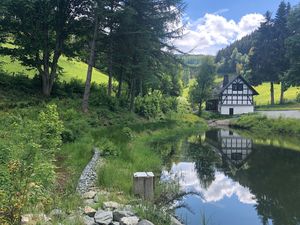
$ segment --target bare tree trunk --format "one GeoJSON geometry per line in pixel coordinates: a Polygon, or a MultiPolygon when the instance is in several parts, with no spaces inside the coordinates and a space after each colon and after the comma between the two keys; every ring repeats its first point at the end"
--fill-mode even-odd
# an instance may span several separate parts
{"type": "MultiPolygon", "coordinates": [[[[109,36],[109,69],[108,67],[109,71],[108,90],[108,96],[111,96],[112,91],[112,87],[113,69],[113,61],[112,57],[113,51],[113,42],[112,35],[113,23],[112,18],[109,23],[109,29],[110,27],[109,36]]],[[[110,12],[113,13],[114,11],[114,0],[112,0],[110,6],[110,12]]]]}
{"type": "Polygon", "coordinates": [[[199,104],[199,111],[198,112],[200,116],[202,113],[202,101],[200,101],[199,104]]]}
{"type": "Polygon", "coordinates": [[[91,43],[90,56],[88,63],[88,67],[86,80],[85,87],[84,96],[83,94],[82,109],[84,113],[88,112],[88,102],[90,94],[91,83],[92,75],[93,68],[95,60],[95,55],[96,41],[98,33],[98,17],[99,16],[95,15],[95,24],[94,29],[93,38],[91,43]]]}
{"type": "Polygon", "coordinates": [[[275,101],[274,100],[274,82],[270,82],[270,93],[271,97],[270,95],[271,99],[271,105],[274,105],[275,101]]]}
{"type": "Polygon", "coordinates": [[[284,104],[284,93],[285,89],[284,84],[285,83],[281,82],[281,86],[280,99],[280,104],[284,104]]]}
{"type": "Polygon", "coordinates": [[[122,89],[123,79],[123,67],[122,67],[120,72],[120,76],[118,86],[117,96],[119,99],[122,93],[122,89]]]}
{"type": "Polygon", "coordinates": [[[135,81],[133,78],[131,81],[130,96],[130,111],[132,112],[134,111],[134,107],[135,91],[135,81]]]}
{"type": "Polygon", "coordinates": [[[112,67],[112,39],[110,36],[109,56],[109,73],[108,88],[108,96],[111,96],[112,90],[112,78],[113,74],[112,67]]]}
{"type": "Polygon", "coordinates": [[[39,75],[42,77],[42,92],[44,96],[49,97],[51,93],[50,92],[49,78],[49,74],[45,73],[47,72],[41,72],[43,73],[39,75]]]}

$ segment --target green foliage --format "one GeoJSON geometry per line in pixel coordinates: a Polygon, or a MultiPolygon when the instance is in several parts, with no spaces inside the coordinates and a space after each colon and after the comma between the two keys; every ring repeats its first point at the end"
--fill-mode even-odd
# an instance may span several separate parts
{"type": "Polygon", "coordinates": [[[95,144],[98,148],[99,147],[101,154],[105,156],[117,156],[119,154],[118,149],[114,143],[108,139],[106,138],[102,138],[95,144]]]}
{"type": "Polygon", "coordinates": [[[135,209],[137,213],[140,217],[148,220],[158,225],[169,225],[171,224],[171,220],[170,213],[163,210],[158,206],[155,205],[151,203],[145,202],[140,203],[135,209]]]}
{"type": "Polygon", "coordinates": [[[290,60],[290,67],[288,73],[287,82],[288,80],[289,84],[298,85],[300,84],[300,80],[299,76],[300,68],[299,64],[300,56],[300,50],[299,52],[300,46],[300,28],[299,24],[300,14],[300,4],[297,5],[297,6],[292,9],[288,18],[288,28],[289,32],[291,35],[287,38],[286,42],[287,50],[287,54],[290,60]]]}
{"type": "Polygon", "coordinates": [[[216,66],[211,58],[205,58],[207,59],[203,60],[202,64],[199,68],[198,75],[196,78],[196,82],[190,89],[189,96],[190,102],[194,105],[198,105],[199,109],[199,114],[201,114],[202,110],[202,104],[211,97],[212,93],[212,90],[215,78],[216,72],[216,66]]]}
{"type": "Polygon", "coordinates": [[[300,129],[299,120],[297,119],[280,118],[278,119],[270,119],[265,116],[257,115],[245,115],[233,122],[232,126],[244,129],[251,130],[255,132],[263,132],[271,134],[277,133],[278,134],[282,134],[299,136],[300,134],[300,129]]]}
{"type": "Polygon", "coordinates": [[[2,119],[0,133],[1,131],[0,145],[1,151],[5,152],[6,156],[1,155],[0,178],[0,191],[1,195],[0,208],[0,222],[5,224],[10,223],[17,223],[20,219],[21,214],[26,207],[40,203],[45,207],[51,203],[50,192],[54,185],[55,178],[54,153],[58,152],[62,143],[61,138],[63,127],[62,123],[59,118],[56,105],[48,105],[39,115],[37,120],[28,120],[24,121],[20,115],[16,115],[8,114],[2,119]]]}
{"type": "Polygon", "coordinates": [[[135,109],[138,114],[143,116],[147,118],[155,118],[159,116],[163,113],[165,114],[177,110],[177,99],[174,97],[168,97],[163,95],[160,91],[156,90],[154,90],[143,96],[138,96],[135,101],[135,109]]]}

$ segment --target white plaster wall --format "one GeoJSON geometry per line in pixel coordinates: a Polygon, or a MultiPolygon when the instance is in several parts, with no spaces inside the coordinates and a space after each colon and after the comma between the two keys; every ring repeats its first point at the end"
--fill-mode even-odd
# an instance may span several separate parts
{"type": "Polygon", "coordinates": [[[249,113],[255,112],[254,111],[254,106],[244,106],[240,105],[242,106],[219,106],[219,110],[220,114],[225,115],[229,115],[229,110],[230,108],[234,108],[234,115],[249,113]]]}

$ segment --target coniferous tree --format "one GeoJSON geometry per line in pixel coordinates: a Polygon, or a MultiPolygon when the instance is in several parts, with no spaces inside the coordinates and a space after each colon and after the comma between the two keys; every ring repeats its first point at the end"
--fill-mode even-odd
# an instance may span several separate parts
{"type": "Polygon", "coordinates": [[[289,60],[287,56],[285,42],[289,35],[289,31],[287,25],[287,21],[290,9],[290,6],[283,1],[280,4],[275,17],[274,22],[274,27],[273,54],[271,55],[274,55],[273,62],[274,67],[278,78],[281,83],[281,87],[280,104],[282,104],[284,100],[284,91],[286,91],[288,87],[287,83],[285,80],[287,72],[289,68],[289,60]]]}
{"type": "Polygon", "coordinates": [[[254,44],[254,51],[250,59],[249,63],[251,70],[251,78],[252,82],[258,84],[262,82],[270,82],[270,100],[272,106],[274,103],[274,82],[278,82],[278,75],[274,66],[274,42],[273,43],[274,37],[274,22],[271,17],[271,13],[267,12],[265,15],[265,21],[261,25],[257,32],[257,36],[256,40],[254,44]]]}
{"type": "Polygon", "coordinates": [[[288,82],[288,85],[299,85],[300,83],[300,22],[299,24],[300,18],[300,4],[299,4],[294,8],[292,9],[288,18],[288,28],[290,35],[286,40],[287,52],[290,64],[290,67],[288,72],[286,81],[288,82]]]}

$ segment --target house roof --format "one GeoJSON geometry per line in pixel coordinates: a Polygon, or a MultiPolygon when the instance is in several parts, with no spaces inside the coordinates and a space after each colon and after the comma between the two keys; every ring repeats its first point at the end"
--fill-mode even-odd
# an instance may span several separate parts
{"type": "Polygon", "coordinates": [[[228,87],[233,83],[233,81],[237,79],[238,78],[240,78],[248,87],[250,89],[253,91],[253,95],[259,95],[259,93],[251,86],[253,85],[250,85],[248,81],[244,80],[246,79],[244,78],[240,75],[239,75],[232,77],[227,84],[228,85],[226,85],[220,89],[219,94],[220,94],[228,87]]]}

